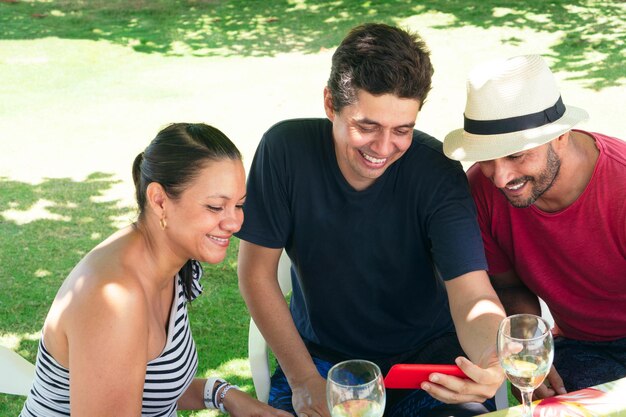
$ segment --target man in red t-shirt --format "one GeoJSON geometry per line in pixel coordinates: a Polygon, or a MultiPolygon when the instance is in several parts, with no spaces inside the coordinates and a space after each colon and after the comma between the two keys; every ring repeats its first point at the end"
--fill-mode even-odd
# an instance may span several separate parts
{"type": "Polygon", "coordinates": [[[464,128],[453,131],[444,139],[444,151],[450,159],[479,162],[469,169],[468,176],[476,205],[492,282],[508,314],[525,313],[541,314],[538,296],[546,302],[555,321],[556,328],[554,368],[548,378],[549,386],[544,385],[535,392],[537,397],[545,397],[598,384],[626,376],[626,142],[600,134],[571,129],[588,116],[586,111],[563,103],[553,75],[544,60],[538,54],[513,58],[476,69],[469,76],[464,128]]]}

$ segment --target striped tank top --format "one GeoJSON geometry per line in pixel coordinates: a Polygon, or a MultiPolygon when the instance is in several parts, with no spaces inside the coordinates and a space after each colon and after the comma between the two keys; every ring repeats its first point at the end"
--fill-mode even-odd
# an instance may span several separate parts
{"type": "MultiPolygon", "coordinates": [[[[160,356],[148,362],[142,401],[142,416],[159,417],[176,417],[177,401],[192,381],[196,373],[198,362],[196,347],[191,334],[187,312],[187,300],[184,294],[181,278],[177,277],[177,288],[169,319],[166,344],[160,356]]],[[[34,382],[19,417],[53,417],[70,416],[69,370],[59,365],[46,349],[42,337],[39,344],[34,382]]],[[[194,261],[193,270],[192,301],[203,291],[199,281],[203,271],[200,264],[194,261]]]]}

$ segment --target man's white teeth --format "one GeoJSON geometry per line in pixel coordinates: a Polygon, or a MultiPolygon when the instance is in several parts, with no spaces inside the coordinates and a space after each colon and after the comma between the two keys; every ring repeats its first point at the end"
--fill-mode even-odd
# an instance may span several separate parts
{"type": "Polygon", "coordinates": [[[521,188],[521,187],[525,185],[526,181],[525,181],[515,185],[505,187],[510,190],[517,190],[521,188]]]}
{"type": "Polygon", "coordinates": [[[215,237],[216,236],[209,236],[211,235],[207,236],[211,239],[212,239],[219,242],[224,243],[228,241],[228,239],[215,237]]]}
{"type": "Polygon", "coordinates": [[[386,158],[382,158],[382,159],[375,158],[362,152],[361,151],[361,155],[367,160],[372,163],[379,164],[384,163],[386,160],[386,158]]]}

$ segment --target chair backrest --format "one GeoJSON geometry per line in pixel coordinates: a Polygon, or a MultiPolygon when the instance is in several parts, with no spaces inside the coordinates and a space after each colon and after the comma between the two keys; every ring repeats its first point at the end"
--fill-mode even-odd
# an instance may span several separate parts
{"type": "Polygon", "coordinates": [[[552,327],[553,327],[555,323],[554,324],[554,319],[548,307],[544,301],[540,298],[539,299],[541,310],[541,316],[547,321],[551,328],[552,327]]]}
{"type": "Polygon", "coordinates": [[[4,346],[0,346],[0,392],[8,394],[27,396],[33,383],[35,373],[35,369],[34,365],[12,350],[4,346]]]}
{"type": "MultiPolygon", "coordinates": [[[[250,367],[253,381],[257,397],[260,401],[267,402],[269,397],[270,383],[270,367],[268,353],[269,355],[268,345],[260,332],[253,319],[250,322],[248,344],[248,350],[250,367]]],[[[283,294],[286,295],[290,293],[292,288],[291,281],[291,261],[284,250],[279,261],[277,274],[280,287],[283,294]]]]}

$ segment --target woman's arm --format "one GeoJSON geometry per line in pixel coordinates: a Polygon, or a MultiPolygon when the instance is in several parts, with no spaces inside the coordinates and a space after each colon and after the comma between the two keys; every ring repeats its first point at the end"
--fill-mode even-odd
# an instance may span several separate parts
{"type": "Polygon", "coordinates": [[[72,416],[96,417],[101,416],[137,417],[141,415],[143,389],[148,359],[149,319],[147,304],[143,291],[137,282],[125,280],[123,285],[115,281],[103,281],[87,291],[81,291],[79,295],[67,294],[68,297],[80,297],[70,303],[64,315],[64,327],[68,348],[70,377],[70,399],[72,416]]]}
{"type": "MultiPolygon", "coordinates": [[[[232,417],[250,417],[254,416],[263,417],[294,417],[289,413],[272,407],[253,398],[244,392],[234,388],[227,391],[222,399],[220,395],[223,391],[223,386],[216,393],[218,407],[221,403],[226,410],[232,417]]],[[[178,408],[182,410],[194,410],[206,408],[204,404],[204,390],[206,379],[195,378],[192,382],[178,402],[178,408]]],[[[211,388],[213,390],[219,388],[221,382],[215,382],[211,388]]]]}

